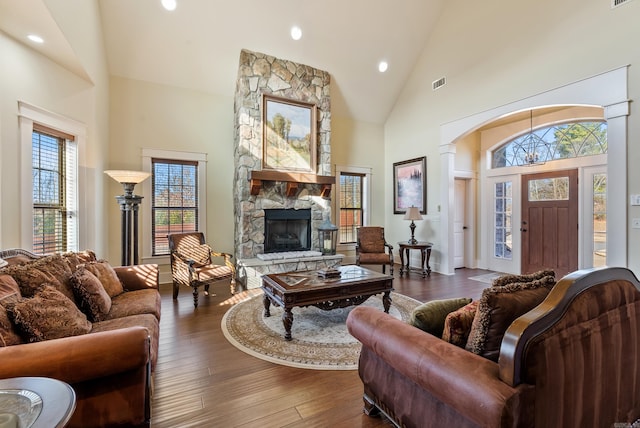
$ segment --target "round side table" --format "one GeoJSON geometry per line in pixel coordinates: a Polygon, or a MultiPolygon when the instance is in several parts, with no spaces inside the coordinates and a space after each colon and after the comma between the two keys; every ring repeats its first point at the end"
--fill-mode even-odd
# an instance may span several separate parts
{"type": "Polygon", "coordinates": [[[74,390],[67,383],[54,379],[42,377],[19,377],[0,380],[0,414],[12,414],[18,416],[21,426],[33,428],[53,428],[64,427],[68,422],[73,414],[76,404],[76,396],[74,390]]]}
{"type": "Polygon", "coordinates": [[[400,259],[401,260],[400,277],[402,277],[405,272],[409,276],[410,266],[410,249],[416,249],[421,251],[421,264],[420,268],[422,272],[422,277],[430,276],[431,270],[429,263],[432,246],[433,244],[429,242],[419,241],[415,243],[410,243],[406,241],[398,242],[400,259]],[[405,252],[406,254],[406,265],[405,262],[405,252]]]}

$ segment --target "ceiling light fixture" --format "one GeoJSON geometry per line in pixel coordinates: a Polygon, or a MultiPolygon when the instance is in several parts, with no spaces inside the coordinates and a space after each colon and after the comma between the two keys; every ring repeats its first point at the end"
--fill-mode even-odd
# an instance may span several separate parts
{"type": "Polygon", "coordinates": [[[297,26],[293,26],[291,29],[290,33],[293,40],[300,40],[302,36],[302,32],[301,28],[297,26]]]}
{"type": "Polygon", "coordinates": [[[380,61],[378,65],[378,68],[379,72],[383,73],[387,71],[388,67],[388,63],[385,61],[380,61]]]}
{"type": "Polygon", "coordinates": [[[43,38],[39,36],[34,34],[30,34],[29,36],[28,34],[28,39],[36,43],[42,44],[44,42],[43,38]]]}
{"type": "Polygon", "coordinates": [[[529,132],[525,137],[521,144],[522,151],[524,152],[522,159],[521,165],[526,166],[544,165],[547,154],[547,143],[534,133],[533,124],[533,111],[530,109],[530,127],[529,132]],[[539,149],[543,149],[544,153],[540,154],[539,149]]]}
{"type": "Polygon", "coordinates": [[[161,3],[164,8],[169,11],[173,11],[176,9],[177,5],[177,1],[175,0],[161,0],[161,3]]]}

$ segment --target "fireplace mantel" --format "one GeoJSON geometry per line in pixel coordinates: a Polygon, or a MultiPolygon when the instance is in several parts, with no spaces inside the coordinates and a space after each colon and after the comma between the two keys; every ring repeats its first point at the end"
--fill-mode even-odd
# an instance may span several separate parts
{"type": "Polygon", "coordinates": [[[286,182],[286,196],[291,197],[296,195],[300,184],[317,184],[321,185],[321,192],[320,196],[324,197],[328,197],[331,191],[331,187],[335,182],[335,176],[324,176],[308,173],[287,172],[267,170],[252,170],[249,175],[250,187],[250,194],[255,196],[259,194],[263,181],[286,182]]]}

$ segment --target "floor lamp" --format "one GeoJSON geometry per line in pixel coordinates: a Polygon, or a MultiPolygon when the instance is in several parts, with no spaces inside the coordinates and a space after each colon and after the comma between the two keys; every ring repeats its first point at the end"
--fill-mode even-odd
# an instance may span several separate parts
{"type": "Polygon", "coordinates": [[[147,172],[120,170],[107,170],[105,173],[123,185],[125,194],[116,197],[121,211],[121,249],[122,253],[121,266],[127,266],[134,265],[139,263],[138,245],[138,216],[139,206],[143,197],[133,194],[134,186],[143,181],[151,175],[147,172]]]}

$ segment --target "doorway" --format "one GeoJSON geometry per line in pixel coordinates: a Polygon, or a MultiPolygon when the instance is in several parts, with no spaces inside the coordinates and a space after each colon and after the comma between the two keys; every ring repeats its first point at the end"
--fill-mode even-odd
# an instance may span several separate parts
{"type": "Polygon", "coordinates": [[[522,262],[521,267],[522,273],[530,273],[544,269],[551,269],[555,271],[557,276],[561,277],[578,269],[578,169],[566,170],[523,175],[521,183],[522,206],[521,211],[521,224],[520,228],[522,244],[522,262]]]}

